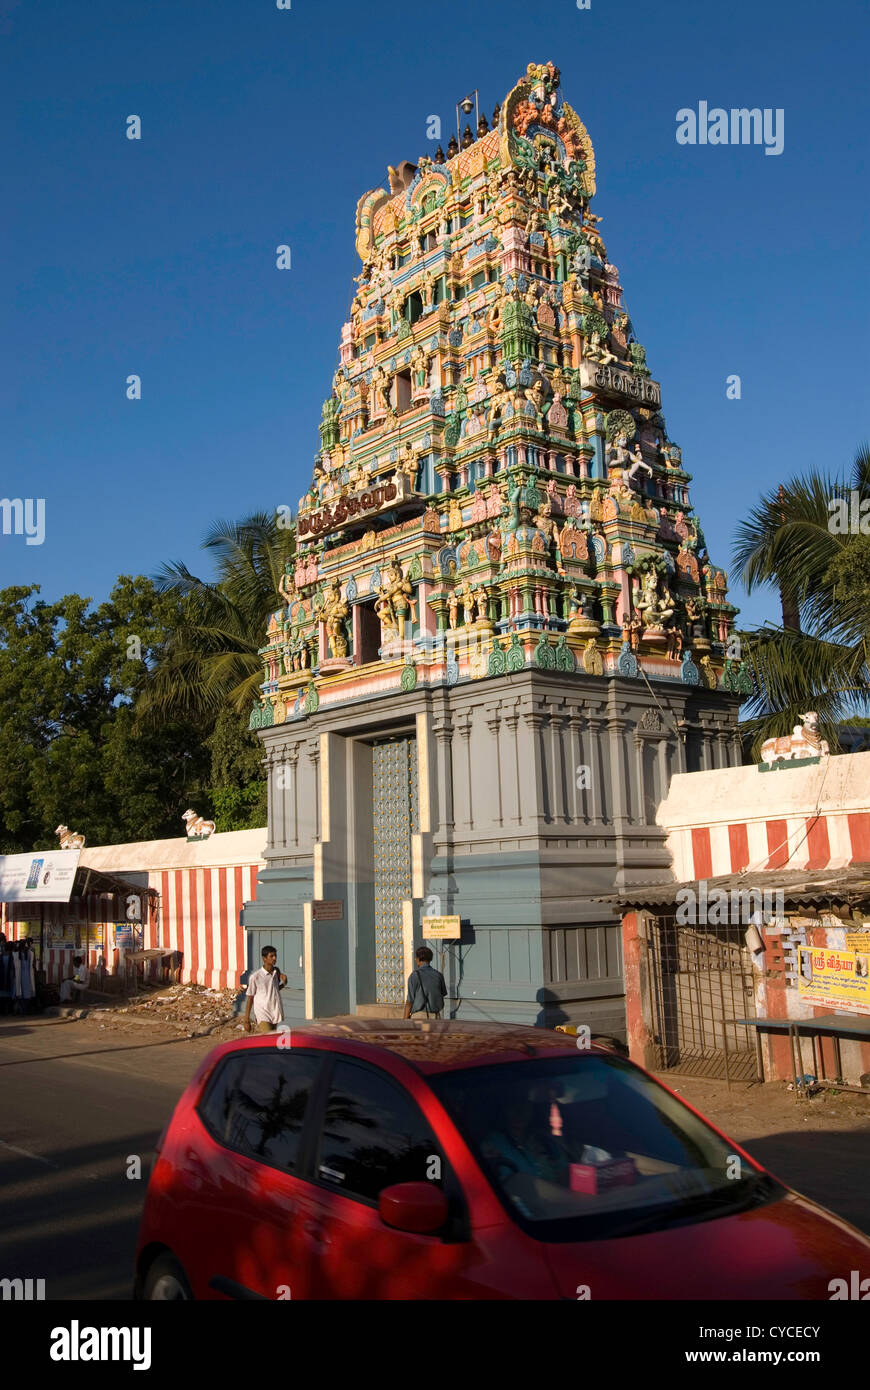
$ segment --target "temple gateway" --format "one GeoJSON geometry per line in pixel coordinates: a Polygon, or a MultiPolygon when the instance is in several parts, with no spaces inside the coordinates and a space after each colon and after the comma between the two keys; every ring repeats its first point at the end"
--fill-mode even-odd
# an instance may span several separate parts
{"type": "Polygon", "coordinates": [[[243,909],[250,962],[270,939],[289,978],[288,1017],[399,1014],[416,945],[431,944],[450,987],[452,1016],[526,1023],[587,1022],[596,1031],[625,1032],[620,923],[600,896],[670,874],[664,836],[654,819],[672,774],[740,763],[736,721],[748,674],[736,659],[725,575],[708,556],[679,447],[668,436],[658,383],[637,338],[591,202],[596,189],[594,151],[584,124],[560,94],[559,69],[533,63],[494,114],[432,154],[389,170],[389,186],[363,194],[356,213],[356,244],[362,267],[322,420],[311,485],[298,506],[296,562],[282,579],[266,637],[262,696],[250,716],[263,741],[270,788],[268,842],[256,900],[243,909]]]}

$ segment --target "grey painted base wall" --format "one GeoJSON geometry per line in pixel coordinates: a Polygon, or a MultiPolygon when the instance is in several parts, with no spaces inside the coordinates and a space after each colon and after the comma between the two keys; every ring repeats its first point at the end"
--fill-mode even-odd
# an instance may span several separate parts
{"type": "Polygon", "coordinates": [[[670,877],[670,861],[654,814],[673,773],[739,764],[738,697],[672,682],[559,674],[528,669],[514,675],[363,700],[262,731],[269,782],[269,837],[256,900],[244,908],[249,964],[258,965],[262,944],[275,944],[288,981],[284,1008],[290,1020],[306,1017],[306,969],[313,1017],[345,1014],[374,1001],[371,745],[375,739],[411,732],[419,739],[421,834],[417,836],[413,944],[421,943],[421,916],[458,914],[463,923],[460,943],[433,943],[451,990],[451,1016],[553,1026],[560,1022],[588,1023],[594,1031],[625,1035],[620,925],[614,913],[595,899],[631,884],[670,877]],[[344,921],[311,923],[312,959],[304,962],[305,905],[315,897],[345,901],[344,921]]]}

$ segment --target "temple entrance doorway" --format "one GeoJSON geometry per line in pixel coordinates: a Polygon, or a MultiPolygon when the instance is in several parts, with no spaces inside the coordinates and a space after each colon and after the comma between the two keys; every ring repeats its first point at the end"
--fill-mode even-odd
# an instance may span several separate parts
{"type": "Polygon", "coordinates": [[[400,736],[376,742],[372,749],[372,823],[375,995],[378,1004],[402,1007],[405,991],[405,903],[412,899],[412,836],[419,828],[418,762],[416,738],[400,736]]]}

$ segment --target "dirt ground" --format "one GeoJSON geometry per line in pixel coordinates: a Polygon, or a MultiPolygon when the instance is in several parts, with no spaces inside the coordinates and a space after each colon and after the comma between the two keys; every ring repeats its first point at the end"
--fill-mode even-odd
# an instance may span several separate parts
{"type": "Polygon", "coordinates": [[[870,1234],[870,1198],[865,1177],[870,1169],[870,1090],[866,1096],[848,1092],[821,1091],[809,1099],[796,1099],[783,1082],[760,1084],[732,1083],[730,1091],[724,1081],[682,1076],[670,1072],[658,1074],[663,1083],[700,1111],[781,1180],[870,1234]]]}

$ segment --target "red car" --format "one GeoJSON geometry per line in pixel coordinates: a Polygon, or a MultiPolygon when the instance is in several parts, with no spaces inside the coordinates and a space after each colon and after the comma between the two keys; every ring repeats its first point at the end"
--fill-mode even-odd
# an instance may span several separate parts
{"type": "Polygon", "coordinates": [[[182,1097],[161,1140],[146,1199],[137,1253],[134,1297],[149,1299],[829,1299],[831,1279],[870,1275],[870,1242],[850,1225],[788,1189],[652,1076],[605,1047],[578,1048],[564,1036],[533,1028],[478,1023],[362,1021],[294,1027],[291,1033],[254,1036],[220,1046],[204,1061],[182,1097]]]}

